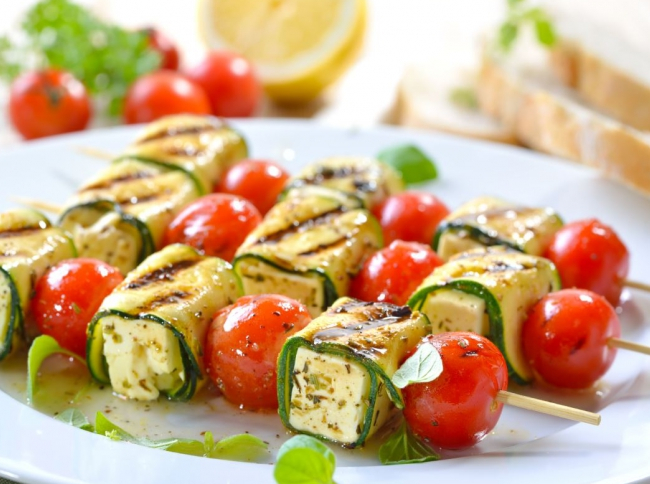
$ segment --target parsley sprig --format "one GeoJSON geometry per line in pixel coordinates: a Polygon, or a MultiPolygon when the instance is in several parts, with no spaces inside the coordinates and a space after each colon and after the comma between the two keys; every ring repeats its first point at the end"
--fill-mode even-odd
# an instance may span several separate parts
{"type": "Polygon", "coordinates": [[[506,53],[511,50],[521,30],[527,25],[533,25],[537,39],[544,47],[552,47],[557,42],[557,36],[549,15],[542,9],[538,7],[532,7],[524,0],[507,0],[507,12],[505,20],[500,26],[496,40],[496,45],[499,50],[506,53]]]}
{"type": "Polygon", "coordinates": [[[139,77],[158,68],[161,61],[160,55],[149,47],[146,33],[139,31],[130,31],[101,20],[82,7],[67,0],[42,0],[27,11],[21,26],[21,39],[15,40],[6,35],[0,37],[0,78],[9,82],[21,73],[30,69],[50,67],[68,70],[85,85],[89,92],[107,106],[109,115],[117,115],[121,112],[123,100],[130,85],[139,77]]]}

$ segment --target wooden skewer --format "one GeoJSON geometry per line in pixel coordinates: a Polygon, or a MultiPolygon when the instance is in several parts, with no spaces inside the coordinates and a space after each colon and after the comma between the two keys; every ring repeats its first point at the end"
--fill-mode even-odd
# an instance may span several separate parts
{"type": "Polygon", "coordinates": [[[650,284],[643,283],[638,281],[626,280],[624,283],[625,286],[636,289],[645,291],[650,292],[650,284]]]}
{"type": "Polygon", "coordinates": [[[110,161],[115,160],[116,156],[110,153],[90,147],[81,146],[75,148],[75,151],[88,156],[106,161],[110,161]]]}
{"type": "Polygon", "coordinates": [[[28,207],[56,214],[60,214],[63,210],[61,206],[48,202],[35,199],[18,197],[12,197],[12,200],[17,203],[28,207]]]}
{"type": "Polygon", "coordinates": [[[601,421],[601,415],[567,406],[512,393],[507,391],[498,391],[496,399],[501,403],[514,406],[521,408],[580,422],[598,426],[601,421]]]}
{"type": "Polygon", "coordinates": [[[637,343],[617,338],[612,337],[607,340],[609,346],[632,351],[645,354],[650,356],[650,346],[644,345],[637,343]]]}

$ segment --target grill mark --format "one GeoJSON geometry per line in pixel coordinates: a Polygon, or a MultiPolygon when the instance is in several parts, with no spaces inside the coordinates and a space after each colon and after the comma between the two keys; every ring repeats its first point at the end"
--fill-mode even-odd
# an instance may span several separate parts
{"type": "Polygon", "coordinates": [[[345,243],[349,240],[349,236],[347,234],[329,243],[325,244],[320,244],[315,248],[308,251],[303,252],[296,254],[299,256],[310,256],[315,255],[322,251],[329,249],[333,249],[345,243]]]}
{"type": "Polygon", "coordinates": [[[0,239],[4,238],[8,238],[20,236],[27,235],[38,232],[46,228],[47,227],[27,226],[18,228],[5,230],[0,233],[0,239]]]}
{"type": "Polygon", "coordinates": [[[174,275],[197,264],[199,260],[199,259],[192,260],[182,260],[154,270],[132,281],[126,285],[126,289],[132,290],[142,288],[154,284],[172,282],[174,281],[174,275]]]}
{"type": "Polygon", "coordinates": [[[109,189],[119,184],[135,180],[145,179],[152,178],[157,175],[149,172],[135,172],[137,173],[125,174],[112,179],[97,182],[93,184],[87,186],[81,189],[80,193],[93,190],[105,189],[109,189]]]}
{"type": "Polygon", "coordinates": [[[543,209],[536,208],[518,207],[512,207],[496,208],[487,210],[483,212],[473,213],[459,216],[456,220],[466,222],[471,222],[480,225],[485,225],[478,223],[478,217],[485,217],[487,221],[487,224],[497,222],[504,219],[507,220],[513,220],[508,217],[508,213],[513,212],[515,213],[517,218],[524,217],[539,212],[543,212],[543,209]]]}
{"type": "Polygon", "coordinates": [[[121,206],[135,205],[153,201],[158,199],[162,197],[166,192],[157,193],[143,196],[139,197],[137,196],[132,196],[128,198],[118,199],[115,201],[121,206]]]}
{"type": "Polygon", "coordinates": [[[193,294],[185,291],[175,290],[174,291],[157,295],[153,300],[149,301],[144,305],[140,306],[138,309],[143,312],[163,306],[174,304],[176,304],[186,299],[193,294]]]}
{"type": "Polygon", "coordinates": [[[162,150],[162,154],[166,155],[175,156],[179,156],[196,157],[205,155],[208,151],[204,148],[197,148],[195,144],[191,143],[185,143],[180,146],[170,146],[166,147],[162,150]]]}
{"type": "Polygon", "coordinates": [[[275,244],[283,240],[296,233],[303,232],[328,223],[347,211],[344,207],[338,206],[336,208],[323,213],[312,218],[300,221],[294,221],[292,225],[277,232],[260,237],[253,245],[256,245],[268,243],[275,244]]]}
{"type": "Polygon", "coordinates": [[[197,126],[171,126],[165,129],[153,133],[137,141],[135,144],[140,145],[152,141],[177,136],[192,134],[200,134],[218,130],[223,128],[223,124],[214,122],[214,124],[197,126]]]}
{"type": "Polygon", "coordinates": [[[359,174],[365,173],[368,170],[365,168],[361,169],[356,166],[345,166],[343,167],[334,168],[326,167],[319,167],[314,174],[297,180],[302,182],[305,184],[320,184],[328,180],[344,178],[359,174]]]}

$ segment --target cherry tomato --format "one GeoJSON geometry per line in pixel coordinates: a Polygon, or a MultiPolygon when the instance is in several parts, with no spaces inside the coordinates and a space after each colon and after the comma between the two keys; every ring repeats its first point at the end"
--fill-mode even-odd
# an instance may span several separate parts
{"type": "Polygon", "coordinates": [[[125,99],[124,112],[124,121],[129,124],[149,122],[167,115],[184,113],[204,115],[210,113],[210,105],[206,94],[202,88],[175,71],[160,70],[141,77],[130,88],[125,99]]]}
{"type": "Polygon", "coordinates": [[[9,113],[12,124],[25,139],[32,139],[82,130],[87,126],[92,113],[92,108],[90,100],[84,85],[68,72],[53,69],[26,73],[19,77],[13,82],[10,90],[9,107],[9,113]]]}
{"type": "Polygon", "coordinates": [[[86,331],[89,323],[99,308],[102,302],[123,279],[119,270],[99,260],[84,258],[78,258],[63,261],[52,267],[36,282],[34,295],[31,304],[31,311],[40,332],[53,337],[63,347],[83,357],[86,353],[86,331]]]}
{"type": "Polygon", "coordinates": [[[433,270],[444,262],[428,245],[398,240],[392,242],[390,246],[379,251],[366,260],[360,272],[352,280],[350,291],[350,296],[366,301],[374,301],[387,302],[403,306],[419,285],[433,270]]]}
{"type": "Polygon", "coordinates": [[[285,185],[286,181],[289,177],[289,173],[282,167],[270,161],[249,159],[241,161],[231,167],[223,176],[216,191],[240,196],[250,201],[264,215],[276,202],[285,185]]]}
{"type": "Polygon", "coordinates": [[[227,307],[218,312],[208,330],[205,358],[207,373],[229,401],[250,409],[269,408],[278,408],[276,362],[283,344],[287,338],[307,325],[312,320],[306,306],[297,301],[281,295],[254,295],[241,297],[235,304],[227,307]]]}
{"type": "Polygon", "coordinates": [[[262,218],[258,210],[247,200],[228,194],[211,194],[198,199],[183,209],[174,219],[167,228],[165,234],[165,245],[175,243],[183,243],[191,246],[210,256],[218,257],[231,262],[237,249],[242,243],[248,234],[261,222],[262,218]]]}
{"type": "Polygon", "coordinates": [[[544,256],[554,262],[560,274],[564,287],[574,287],[591,290],[605,297],[613,306],[618,304],[625,280],[629,271],[629,254],[627,248],[614,231],[608,226],[595,219],[588,219],[567,224],[556,233],[544,256]]]}
{"type": "Polygon", "coordinates": [[[437,228],[442,219],[446,217],[450,212],[446,205],[434,195],[428,193],[412,192],[407,191],[397,195],[391,196],[372,210],[382,226],[384,237],[384,243],[388,244],[397,239],[418,242],[425,244],[430,244],[437,228]]]}
{"type": "Polygon", "coordinates": [[[439,377],[431,382],[412,384],[403,389],[404,403],[404,417],[415,434],[426,441],[441,448],[454,449],[466,448],[476,444],[494,428],[500,416],[503,405],[496,400],[498,392],[507,388],[508,382],[508,372],[505,360],[495,345],[482,336],[467,332],[453,332],[427,336],[417,345],[432,344],[442,356],[443,370],[439,377]]]}
{"type": "Polygon", "coordinates": [[[231,117],[242,117],[251,116],[256,110],[261,99],[261,86],[251,65],[247,60],[235,53],[224,51],[214,51],[209,53],[203,61],[188,72],[188,77],[197,84],[203,87],[209,98],[213,114],[218,116],[231,117]]]}
{"type": "Polygon", "coordinates": [[[165,35],[155,28],[146,28],[142,30],[148,37],[149,45],[160,54],[161,60],[160,69],[177,70],[179,65],[179,53],[173,42],[165,35]]]}
{"type": "Polygon", "coordinates": [[[590,291],[577,289],[566,289],[546,295],[533,307],[523,327],[522,337],[524,353],[535,372],[541,379],[554,386],[575,389],[588,388],[606,372],[613,362],[616,352],[616,348],[608,346],[608,339],[620,336],[620,324],[614,308],[601,296],[590,291]]]}

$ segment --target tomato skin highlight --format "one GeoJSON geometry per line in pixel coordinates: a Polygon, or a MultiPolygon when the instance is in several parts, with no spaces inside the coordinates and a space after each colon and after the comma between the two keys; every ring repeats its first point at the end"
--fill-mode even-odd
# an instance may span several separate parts
{"type": "Polygon", "coordinates": [[[264,215],[274,206],[290,175],[284,168],[273,162],[264,160],[248,159],[239,162],[231,167],[222,177],[216,189],[217,192],[228,193],[242,197],[250,201],[264,215]]]}
{"type": "Polygon", "coordinates": [[[146,28],[142,30],[148,37],[149,46],[160,54],[161,60],[160,69],[169,70],[177,70],[179,65],[179,54],[178,50],[172,41],[158,29],[152,28],[146,28]]]}
{"type": "Polygon", "coordinates": [[[412,242],[396,240],[387,247],[377,252],[366,260],[360,272],[352,279],[350,293],[352,297],[366,301],[388,302],[393,304],[404,305],[423,280],[437,267],[445,263],[428,245],[412,242]]]}
{"type": "Polygon", "coordinates": [[[64,348],[85,357],[86,351],[87,327],[103,301],[124,278],[116,268],[96,259],[78,258],[63,261],[52,267],[36,282],[34,296],[30,304],[31,313],[40,332],[53,337],[64,348]]]}
{"type": "Polygon", "coordinates": [[[190,114],[205,115],[210,114],[210,105],[206,94],[202,88],[175,71],[167,70],[160,70],[141,77],[133,83],[126,95],[123,116],[126,124],[146,123],[167,115],[186,113],[190,114]]]}
{"type": "MultiPolygon", "coordinates": [[[[503,404],[496,400],[497,393],[508,388],[508,372],[505,360],[495,345],[485,338],[476,334],[467,332],[453,332],[427,336],[417,345],[429,344],[434,346],[442,356],[443,370],[439,377],[431,382],[411,384],[402,390],[405,404],[404,417],[414,433],[427,442],[439,447],[449,449],[461,449],[473,446],[485,437],[496,425],[502,411],[503,404]]],[[[409,354],[415,353],[415,348],[409,354]]]]}
{"type": "Polygon", "coordinates": [[[536,304],[531,311],[522,331],[524,353],[537,376],[546,382],[557,387],[577,389],[588,388],[607,372],[613,362],[616,354],[616,348],[608,345],[609,338],[621,336],[620,322],[613,307],[602,296],[587,290],[565,289],[547,295],[536,304]]]}
{"type": "Polygon", "coordinates": [[[28,72],[18,77],[11,85],[9,99],[9,117],[16,130],[27,140],[82,130],[86,128],[92,114],[92,107],[89,96],[84,85],[71,74],[64,71],[52,69],[42,71],[28,72]]]}
{"type": "Polygon", "coordinates": [[[203,61],[188,71],[187,76],[194,82],[205,90],[210,102],[212,114],[225,117],[245,117],[253,115],[256,111],[260,102],[262,93],[261,86],[251,64],[245,59],[236,53],[225,51],[212,51],[205,57],[203,61]]]}
{"type": "Polygon", "coordinates": [[[172,221],[166,230],[164,238],[164,245],[180,243],[192,246],[206,255],[218,257],[230,262],[234,257],[236,251],[248,234],[261,222],[262,218],[258,210],[247,200],[232,195],[219,193],[207,195],[196,200],[184,208],[172,221]]]}
{"type": "Polygon", "coordinates": [[[209,327],[205,352],[205,362],[208,375],[229,401],[233,403],[249,409],[274,409],[278,408],[277,391],[277,360],[282,346],[288,337],[305,327],[312,320],[306,307],[297,301],[281,295],[252,295],[240,298],[234,304],[219,311],[209,327]]]}
{"type": "Polygon", "coordinates": [[[590,290],[605,297],[613,305],[618,305],[625,280],[629,271],[629,252],[624,244],[612,228],[595,219],[589,219],[570,223],[561,228],[555,235],[544,256],[554,262],[559,272],[564,287],[569,288],[573,287],[590,290]]]}
{"type": "Polygon", "coordinates": [[[383,229],[384,241],[386,245],[395,240],[400,240],[418,242],[424,244],[431,244],[436,230],[440,223],[450,212],[447,206],[439,199],[432,194],[408,191],[387,198],[384,202],[373,208],[372,212],[378,219],[383,229]]]}

